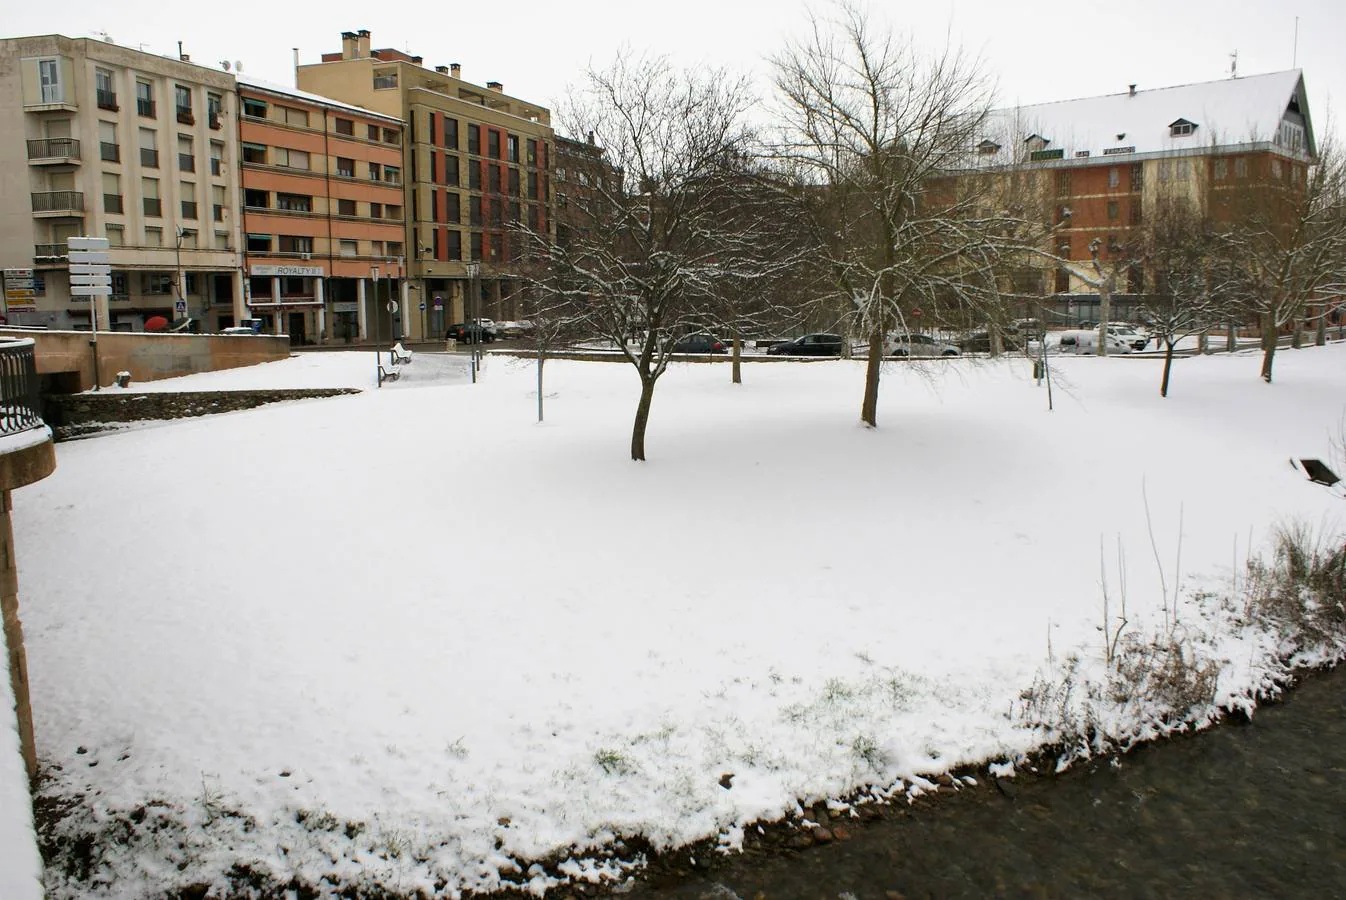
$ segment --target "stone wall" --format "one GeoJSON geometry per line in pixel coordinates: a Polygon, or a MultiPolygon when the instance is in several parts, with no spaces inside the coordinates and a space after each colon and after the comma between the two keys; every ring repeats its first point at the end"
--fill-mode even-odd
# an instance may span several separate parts
{"type": "MultiPolygon", "coordinates": [[[[165,334],[99,331],[97,343],[99,386],[111,385],[119,371],[130,371],[134,383],[257,364],[287,358],[290,351],[289,336],[165,334]]],[[[75,390],[77,377],[79,391],[94,387],[94,350],[89,332],[0,328],[0,335],[34,339],[37,370],[40,376],[70,374],[62,390],[75,390]]]]}
{"type": "Polygon", "coordinates": [[[202,392],[163,392],[141,393],[118,390],[108,392],[47,396],[44,417],[59,440],[103,430],[101,426],[145,420],[165,420],[249,409],[276,402],[338,396],[361,392],[354,388],[332,389],[286,389],[202,392]]]}

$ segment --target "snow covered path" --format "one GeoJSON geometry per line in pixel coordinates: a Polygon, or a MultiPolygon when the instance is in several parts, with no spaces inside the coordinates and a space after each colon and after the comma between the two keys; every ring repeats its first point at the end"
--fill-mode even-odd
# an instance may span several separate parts
{"type": "MultiPolygon", "coordinates": [[[[1290,516],[1335,526],[1341,503],[1291,470],[1290,455],[1328,456],[1346,398],[1346,347],[1281,353],[1274,386],[1258,382],[1256,356],[1182,360],[1168,401],[1157,396],[1158,367],[1126,360],[1060,359],[1054,414],[1024,361],[935,363],[928,378],[902,363],[886,371],[878,431],[857,427],[863,362],[757,365],[734,387],[727,366],[675,365],[656,390],[645,465],[625,458],[638,383],[627,365],[550,362],[546,426],[534,425],[533,367],[519,360],[488,359],[482,384],[366,393],[316,404],[263,408],[61,446],[57,474],[15,496],[37,738],[58,794],[86,793],[88,828],[158,800],[197,826],[187,851],[154,839],[104,851],[115,895],[218,879],[238,860],[271,872],[416,886],[492,887],[517,870],[515,861],[639,832],[664,847],[787,813],[795,802],[1026,751],[1040,738],[1009,713],[1053,652],[1098,656],[1100,543],[1113,580],[1120,544],[1135,627],[1157,618],[1161,597],[1144,505],[1148,496],[1156,547],[1171,568],[1182,522],[1182,584],[1220,589],[1249,546],[1290,516]]],[[[1239,635],[1221,637],[1231,662],[1220,691],[1233,695],[1256,678],[1239,635]]],[[[56,897],[98,893],[98,885],[51,885],[56,897]]]]}

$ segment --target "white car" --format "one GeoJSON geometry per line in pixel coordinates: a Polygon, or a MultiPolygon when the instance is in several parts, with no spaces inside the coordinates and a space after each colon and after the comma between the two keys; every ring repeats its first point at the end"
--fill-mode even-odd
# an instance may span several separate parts
{"type": "MultiPolygon", "coordinates": [[[[1086,330],[1071,330],[1060,332],[1056,335],[1055,350],[1060,353],[1093,354],[1097,352],[1098,332],[1096,328],[1086,330]]],[[[1109,330],[1106,336],[1108,353],[1125,354],[1132,352],[1132,343],[1115,334],[1109,330]]],[[[1053,346],[1049,338],[1049,350],[1053,346]]]]}
{"type": "Polygon", "coordinates": [[[951,344],[944,343],[924,334],[892,334],[884,341],[884,356],[892,356],[914,358],[956,357],[961,355],[959,348],[951,344]]]}
{"type": "Polygon", "coordinates": [[[1144,350],[1150,340],[1148,332],[1129,323],[1119,322],[1108,322],[1107,329],[1109,335],[1115,336],[1129,344],[1134,351],[1144,350]]]}

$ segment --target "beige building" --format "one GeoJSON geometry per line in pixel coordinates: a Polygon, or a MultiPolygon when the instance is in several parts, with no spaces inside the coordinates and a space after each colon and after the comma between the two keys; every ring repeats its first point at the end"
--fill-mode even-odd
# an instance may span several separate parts
{"type": "Polygon", "coordinates": [[[33,298],[7,295],[9,323],[63,328],[89,328],[89,299],[70,296],[65,240],[78,234],[109,238],[113,277],[109,322],[99,322],[100,329],[139,330],[150,317],[193,318],[201,331],[233,324],[244,313],[238,178],[237,99],[234,76],[180,59],[165,58],[94,39],[48,35],[0,40],[0,176],[5,202],[0,210],[0,262],[6,269],[33,269],[33,298]]]}
{"type": "Polygon", "coordinates": [[[407,124],[404,145],[407,198],[408,281],[403,282],[404,334],[440,338],[447,324],[464,320],[464,300],[469,289],[467,262],[479,262],[480,315],[500,320],[520,317],[521,283],[512,273],[523,243],[509,227],[517,221],[554,237],[551,173],[554,148],[549,109],[506,94],[500,81],[477,85],[465,80],[458,64],[425,68],[421,59],[392,49],[371,49],[369,31],[343,32],[341,52],[324,54],[321,63],[297,67],[296,81],[299,88],[402,119],[407,124]]]}

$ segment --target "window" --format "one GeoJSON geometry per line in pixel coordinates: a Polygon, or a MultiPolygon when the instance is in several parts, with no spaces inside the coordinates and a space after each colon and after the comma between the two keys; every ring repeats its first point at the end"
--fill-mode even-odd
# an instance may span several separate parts
{"type": "Polygon", "coordinates": [[[310,166],[309,152],[285,148],[273,148],[274,152],[273,164],[277,166],[303,170],[308,170],[310,166]]]}
{"type": "Polygon", "coordinates": [[[511,201],[508,208],[509,221],[516,224],[520,222],[521,209],[520,204],[516,201],[511,201]]]}
{"type": "Polygon", "coordinates": [[[263,253],[270,252],[272,247],[272,236],[268,234],[254,234],[250,233],[246,235],[246,247],[249,252],[259,252],[263,253]]]}
{"type": "Polygon", "coordinates": [[[1282,178],[1282,165],[1279,159],[1275,158],[1271,159],[1270,167],[1272,178],[1277,179],[1282,178]]]}
{"type": "Polygon", "coordinates": [[[384,214],[385,218],[396,219],[402,218],[403,214],[403,207],[400,205],[385,205],[384,210],[384,214]]]}
{"type": "Polygon", "coordinates": [[[214,236],[213,248],[217,250],[227,250],[231,249],[229,243],[229,236],[227,232],[215,231],[214,236]]]}
{"type": "Polygon", "coordinates": [[[475,160],[470,160],[468,171],[470,189],[477,190],[481,190],[481,166],[479,162],[475,160]]]}
{"type": "Polygon", "coordinates": [[[60,72],[60,60],[55,58],[47,58],[38,61],[41,102],[45,104],[55,104],[64,102],[64,95],[60,72]]]}
{"type": "Polygon", "coordinates": [[[1069,171],[1057,172],[1056,181],[1056,186],[1057,194],[1067,196],[1071,194],[1071,174],[1069,171]]]}
{"type": "Polygon", "coordinates": [[[483,237],[481,233],[473,233],[471,236],[471,260],[476,261],[481,260],[482,256],[483,237]]]}
{"type": "Polygon", "coordinates": [[[1192,122],[1180,119],[1171,124],[1170,129],[1171,136],[1178,137],[1191,135],[1196,127],[1192,122]]]}
{"type": "Polygon", "coordinates": [[[194,124],[192,105],[192,97],[190,88],[182,85],[175,85],[175,100],[177,121],[184,124],[194,124]]]}
{"type": "Polygon", "coordinates": [[[380,140],[380,135],[381,131],[379,126],[370,124],[367,127],[367,139],[371,141],[376,141],[380,140]]]}
{"type": "Polygon", "coordinates": [[[1248,174],[1248,166],[1246,157],[1239,157],[1235,159],[1234,170],[1236,178],[1246,178],[1248,174]]]}
{"type": "Polygon", "coordinates": [[[508,176],[508,193],[512,196],[518,196],[520,191],[520,174],[518,169],[510,169],[508,176]]]}
{"type": "MultiPolygon", "coordinates": [[[[145,242],[145,246],[150,247],[159,247],[163,246],[163,228],[154,226],[144,228],[145,242]]],[[[159,293],[164,293],[164,291],[159,291],[159,293]]],[[[151,294],[155,291],[149,291],[151,294]]]]}
{"type": "Polygon", "coordinates": [[[1228,174],[1228,167],[1227,160],[1223,158],[1219,158],[1214,161],[1213,166],[1213,177],[1217,180],[1223,180],[1227,178],[1228,174]]]}
{"type": "Polygon", "coordinates": [[[244,189],[244,204],[246,208],[261,209],[269,208],[270,204],[269,199],[269,192],[255,189],[244,189]]]}
{"type": "Polygon", "coordinates": [[[1107,201],[1107,216],[1109,220],[1116,220],[1120,214],[1120,207],[1118,201],[1107,201]]]}
{"type": "Polygon", "coordinates": [[[267,147],[263,145],[245,142],[241,144],[243,162],[247,163],[263,165],[267,164],[267,147]]]}
{"type": "Polygon", "coordinates": [[[482,223],[482,199],[478,196],[473,196],[469,198],[469,224],[479,227],[482,223]]]}
{"type": "Polygon", "coordinates": [[[446,221],[450,223],[456,224],[460,223],[461,218],[460,201],[460,194],[451,192],[445,194],[445,205],[446,221]]]}
{"type": "Polygon", "coordinates": [[[243,106],[243,115],[247,117],[263,119],[267,117],[267,103],[261,100],[245,97],[242,102],[243,106]]]}
{"type": "Polygon", "coordinates": [[[179,171],[186,172],[195,172],[195,160],[193,142],[190,136],[179,135],[178,140],[178,165],[179,171]]]}
{"type": "Polygon", "coordinates": [[[445,155],[444,160],[444,174],[443,183],[449,186],[460,186],[459,161],[458,157],[445,155]]]}
{"type": "Polygon", "coordinates": [[[111,122],[99,121],[100,158],[105,161],[116,162],[120,160],[119,145],[118,146],[116,124],[111,122]]]}
{"type": "Polygon", "coordinates": [[[384,256],[384,242],[375,240],[370,242],[370,254],[373,256],[380,257],[384,256]]]}
{"type": "Polygon", "coordinates": [[[158,179],[152,178],[142,178],[142,199],[143,211],[146,216],[160,217],[162,213],[158,179]]]}
{"type": "Polygon", "coordinates": [[[1113,189],[1119,187],[1120,181],[1120,169],[1116,167],[1111,167],[1108,171],[1108,188],[1113,189]]]}
{"type": "Polygon", "coordinates": [[[334,121],[334,130],[338,135],[354,136],[354,121],[337,117],[334,121]]]}
{"type": "Polygon", "coordinates": [[[368,164],[369,168],[369,176],[370,180],[377,181],[381,180],[382,172],[382,167],[377,163],[371,162],[368,164]]]}
{"type": "Polygon", "coordinates": [[[207,95],[208,126],[212,129],[217,130],[222,127],[220,119],[222,110],[223,100],[222,95],[212,92],[207,95]]]}
{"type": "Polygon", "coordinates": [[[492,128],[488,128],[487,132],[488,150],[488,155],[494,159],[501,159],[500,132],[492,128]]]}
{"type": "MultiPolygon", "coordinates": [[[[108,240],[110,246],[124,246],[124,227],[119,224],[109,224],[105,226],[105,236],[108,240]]],[[[118,293],[115,289],[112,293],[118,293]]]]}
{"type": "Polygon", "coordinates": [[[1054,289],[1056,293],[1066,293],[1070,292],[1070,273],[1065,267],[1059,267],[1055,273],[1055,280],[1054,289]]]}
{"type": "Polygon", "coordinates": [[[377,70],[373,71],[373,89],[378,90],[396,88],[398,84],[397,74],[397,70],[395,69],[377,70]]]}
{"type": "Polygon", "coordinates": [[[140,161],[142,167],[158,168],[157,136],[155,130],[142,128],[139,131],[140,161]]]}
{"type": "Polygon", "coordinates": [[[471,154],[480,155],[480,126],[473,124],[468,124],[468,152],[471,154]]]}
{"type": "Polygon", "coordinates": [[[1141,224],[1142,220],[1142,205],[1141,198],[1137,197],[1131,200],[1129,204],[1129,213],[1128,220],[1130,225],[1137,226],[1141,224]]]}
{"type": "Polygon", "coordinates": [[[501,180],[499,167],[490,164],[487,171],[488,177],[488,188],[491,193],[499,193],[501,188],[501,180]]]}
{"type": "Polygon", "coordinates": [[[527,195],[529,199],[537,199],[538,177],[537,173],[529,171],[527,178],[527,195]]]}
{"type": "Polygon", "coordinates": [[[212,219],[217,222],[222,222],[224,218],[224,211],[226,204],[226,190],[224,186],[218,185],[212,185],[212,219]]]}
{"type": "Polygon", "coordinates": [[[354,161],[351,159],[336,157],[336,174],[341,177],[354,178],[354,161]]]}
{"type": "Polygon", "coordinates": [[[439,196],[438,192],[432,189],[430,192],[431,206],[431,221],[435,222],[439,221],[439,196]]]}
{"type": "Polygon", "coordinates": [[[99,108],[114,111],[118,110],[117,100],[113,80],[113,75],[110,71],[100,68],[95,71],[96,100],[99,108]]]}
{"type": "Polygon", "coordinates": [[[371,218],[383,218],[383,204],[372,202],[369,205],[371,218]]]}
{"type": "Polygon", "coordinates": [[[114,173],[105,173],[102,176],[103,203],[105,212],[119,214],[123,213],[123,201],[120,183],[120,176],[114,173]]]}
{"type": "Polygon", "coordinates": [[[527,143],[527,165],[533,167],[537,165],[537,141],[533,140],[529,140],[527,143]]]}
{"type": "Polygon", "coordinates": [[[338,199],[338,215],[345,216],[357,216],[356,202],[351,199],[338,199]]]}
{"type": "Polygon", "coordinates": [[[303,127],[307,127],[309,123],[309,114],[306,110],[290,107],[278,107],[286,124],[303,127]]]}
{"type": "Polygon", "coordinates": [[[493,228],[500,228],[503,224],[503,204],[501,200],[497,199],[490,200],[490,223],[493,228]]]}
{"type": "Polygon", "coordinates": [[[401,142],[400,133],[397,129],[384,128],[383,131],[383,142],[392,145],[400,145],[401,142]]]}
{"type": "Polygon", "coordinates": [[[1143,174],[1143,164],[1139,163],[1135,163],[1131,165],[1131,192],[1140,192],[1143,188],[1144,181],[1143,174]]]}
{"type": "Polygon", "coordinates": [[[400,168],[392,166],[384,166],[384,172],[383,179],[386,183],[395,184],[399,184],[401,180],[400,175],[400,168]]]}
{"type": "Polygon", "coordinates": [[[339,241],[339,255],[345,257],[353,257],[358,255],[358,241],[354,240],[343,239],[339,241]]]}
{"type": "Polygon", "coordinates": [[[219,176],[223,175],[223,165],[224,145],[222,142],[210,141],[210,174],[214,176],[219,176]]]}
{"type": "Polygon", "coordinates": [[[181,211],[181,216],[185,219],[197,219],[197,205],[194,182],[180,182],[179,192],[181,211]]]}
{"type": "Polygon", "coordinates": [[[387,255],[391,257],[400,257],[404,255],[404,250],[402,242],[389,241],[386,246],[387,250],[387,255]]]}
{"type": "Polygon", "coordinates": [[[461,236],[461,232],[454,230],[450,230],[445,233],[446,237],[446,242],[445,254],[447,259],[452,260],[461,260],[462,256],[461,236]]]}
{"type": "Polygon", "coordinates": [[[527,227],[534,232],[538,231],[539,219],[538,207],[534,204],[528,204],[527,209],[527,227]]]}
{"type": "Polygon", "coordinates": [[[137,79],[136,85],[137,111],[140,116],[152,118],[156,116],[155,104],[153,98],[153,88],[151,83],[137,79]]]}
{"type": "Polygon", "coordinates": [[[308,236],[280,235],[278,239],[278,250],[283,253],[312,253],[313,245],[313,238],[308,236]]]}
{"type": "Polygon", "coordinates": [[[282,210],[301,212],[312,212],[312,196],[277,192],[276,198],[276,208],[282,210]]]}
{"type": "Polygon", "coordinates": [[[508,161],[516,164],[519,160],[519,139],[517,135],[511,134],[507,136],[507,151],[508,161]]]}
{"type": "Polygon", "coordinates": [[[443,121],[444,123],[444,146],[457,150],[459,145],[458,130],[458,120],[456,119],[445,117],[443,121]]]}

